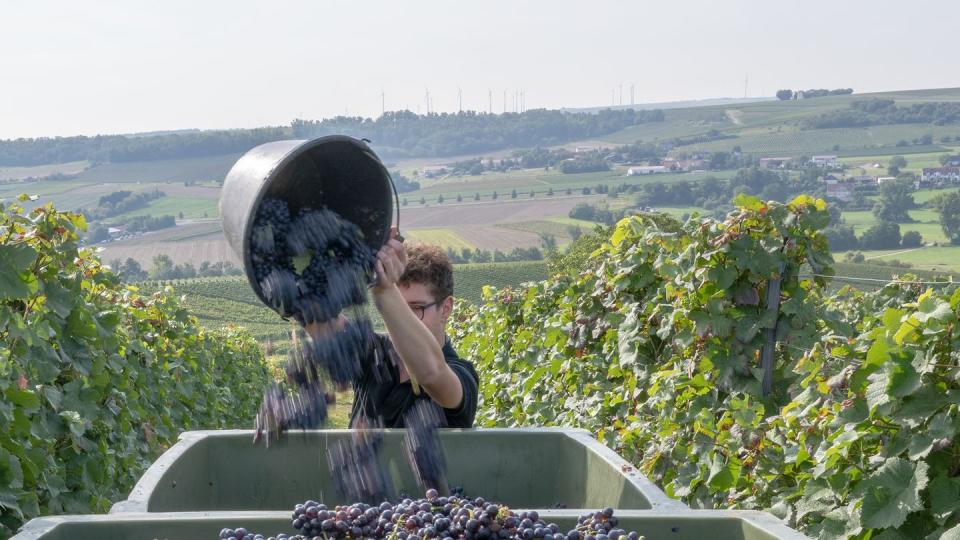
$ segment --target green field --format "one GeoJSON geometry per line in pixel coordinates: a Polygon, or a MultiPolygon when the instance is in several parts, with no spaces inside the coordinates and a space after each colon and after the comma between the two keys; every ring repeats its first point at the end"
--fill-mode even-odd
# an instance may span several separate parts
{"type": "Polygon", "coordinates": [[[464,239],[453,230],[440,228],[438,229],[406,229],[403,233],[408,239],[417,242],[442,246],[444,248],[451,248],[456,250],[469,249],[475,249],[474,245],[464,239]]]}
{"type": "Polygon", "coordinates": [[[631,143],[640,140],[648,142],[706,134],[712,130],[737,137],[679,147],[674,152],[731,150],[735,146],[740,146],[744,152],[759,156],[772,155],[796,155],[820,153],[838,153],[846,155],[885,153],[907,153],[917,151],[933,151],[938,147],[894,147],[900,140],[911,142],[915,139],[929,134],[938,142],[941,136],[960,137],[960,126],[910,125],[873,126],[865,128],[801,130],[797,127],[800,120],[813,115],[848,108],[851,102],[864,99],[881,98],[893,99],[900,105],[939,101],[960,102],[960,89],[952,88],[825,97],[795,101],[773,101],[665,110],[665,121],[632,126],[599,139],[615,144],[631,143]]]}
{"type": "Polygon", "coordinates": [[[68,175],[78,174],[90,166],[90,161],[79,161],[45,165],[20,167],[8,166],[0,166],[0,181],[11,180],[19,180],[29,178],[41,178],[57,174],[68,175]]]}
{"type": "MultiPolygon", "coordinates": [[[[909,210],[910,215],[917,222],[913,223],[900,223],[901,234],[910,231],[918,231],[923,237],[924,242],[932,242],[943,243],[948,241],[939,223],[939,216],[934,210],[928,209],[909,210]]],[[[877,223],[876,217],[869,211],[851,211],[841,213],[845,224],[853,226],[857,236],[861,235],[865,230],[877,223]]]]}
{"type": "Polygon", "coordinates": [[[98,182],[170,182],[223,180],[229,170],[241,155],[239,154],[227,154],[227,155],[140,162],[108,163],[97,165],[83,171],[78,178],[83,181],[98,182]]]}
{"type": "Polygon", "coordinates": [[[150,202],[149,206],[111,217],[108,221],[115,222],[124,221],[132,217],[145,215],[152,216],[172,215],[177,216],[181,213],[185,219],[215,218],[219,216],[218,199],[195,197],[173,196],[165,196],[150,202]]]}
{"type": "Polygon", "coordinates": [[[727,179],[737,174],[735,170],[662,174],[641,176],[626,176],[627,168],[620,167],[605,172],[566,174],[553,170],[545,172],[541,169],[529,169],[504,173],[483,174],[478,176],[456,177],[452,179],[432,182],[417,191],[405,193],[400,196],[401,201],[406,200],[408,205],[418,205],[421,197],[430,205],[436,204],[437,196],[442,195],[447,203],[455,201],[457,195],[462,195],[465,202],[471,202],[478,192],[483,200],[489,200],[495,190],[500,200],[509,200],[512,190],[517,190],[519,199],[528,200],[530,189],[536,192],[535,199],[549,199],[547,191],[552,188],[555,197],[566,196],[566,189],[570,188],[573,195],[580,195],[582,188],[604,184],[610,187],[625,184],[632,186],[638,186],[655,182],[670,182],[679,181],[698,182],[708,177],[727,179]]]}
{"type": "MultiPolygon", "coordinates": [[[[920,270],[932,272],[946,272],[960,274],[960,246],[947,245],[943,246],[917,248],[909,250],[900,249],[894,250],[861,251],[867,260],[862,264],[883,266],[885,261],[896,260],[910,264],[912,268],[906,269],[897,269],[901,273],[916,270],[920,270]]],[[[833,254],[837,261],[843,260],[844,252],[833,254]]]]}
{"type": "Polygon", "coordinates": [[[955,281],[960,281],[960,268],[952,272],[942,271],[938,272],[920,269],[908,269],[885,266],[878,264],[836,262],[834,266],[835,276],[832,280],[831,289],[835,290],[845,285],[865,290],[872,290],[881,287],[895,276],[913,275],[917,279],[921,281],[931,281],[951,278],[955,281]]]}
{"type": "Polygon", "coordinates": [[[959,151],[956,147],[945,147],[945,151],[928,152],[911,154],[907,153],[903,154],[894,153],[877,155],[865,157],[848,157],[838,158],[839,162],[850,167],[859,174],[865,174],[875,176],[887,176],[887,167],[892,157],[899,155],[903,156],[907,161],[907,166],[901,170],[905,172],[912,172],[919,175],[923,168],[940,167],[939,158],[945,154],[953,154],[959,151]],[[876,164],[880,164],[880,169],[872,166],[876,164]]]}

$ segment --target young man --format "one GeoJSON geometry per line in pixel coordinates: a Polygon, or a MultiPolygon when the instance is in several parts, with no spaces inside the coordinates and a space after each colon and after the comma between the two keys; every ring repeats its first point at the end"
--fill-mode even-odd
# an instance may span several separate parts
{"type": "Polygon", "coordinates": [[[395,238],[396,233],[393,229],[389,242],[378,252],[376,265],[377,283],[372,289],[373,299],[390,336],[376,335],[370,357],[363,362],[363,374],[354,384],[354,398],[350,426],[355,428],[373,420],[389,428],[404,427],[404,416],[421,400],[431,400],[441,411],[447,428],[470,428],[473,424],[477,406],[478,376],[472,364],[458,357],[445,333],[445,324],[453,310],[453,283],[452,266],[445,252],[436,246],[419,245],[407,247],[395,238]]]}

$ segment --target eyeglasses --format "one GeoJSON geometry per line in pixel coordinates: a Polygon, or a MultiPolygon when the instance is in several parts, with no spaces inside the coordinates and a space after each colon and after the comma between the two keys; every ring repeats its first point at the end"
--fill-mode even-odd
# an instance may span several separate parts
{"type": "Polygon", "coordinates": [[[417,315],[420,320],[423,320],[424,315],[427,308],[438,305],[444,301],[446,297],[443,297],[431,303],[423,305],[412,305],[408,304],[411,310],[417,315]]]}

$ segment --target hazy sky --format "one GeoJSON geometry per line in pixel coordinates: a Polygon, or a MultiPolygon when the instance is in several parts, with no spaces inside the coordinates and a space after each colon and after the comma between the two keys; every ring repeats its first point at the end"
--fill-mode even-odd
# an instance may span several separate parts
{"type": "Polygon", "coordinates": [[[379,116],[383,88],[387,109],[425,110],[425,92],[429,88],[435,111],[457,111],[457,89],[462,87],[464,108],[487,110],[489,90],[493,90],[493,110],[503,110],[503,92],[525,91],[526,108],[594,106],[611,103],[611,90],[622,84],[625,104],[633,83],[637,103],[742,96],[747,75],[750,96],[771,95],[779,88],[852,87],[858,92],[960,86],[959,1],[811,0],[477,1],[179,1],[85,1],[1,0],[0,5],[0,138],[131,132],[187,128],[228,128],[286,124],[296,117],[315,119],[341,114],[379,116]]]}

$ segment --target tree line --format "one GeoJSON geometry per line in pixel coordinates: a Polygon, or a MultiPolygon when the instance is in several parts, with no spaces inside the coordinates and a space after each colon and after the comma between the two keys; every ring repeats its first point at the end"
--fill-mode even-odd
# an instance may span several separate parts
{"type": "Polygon", "coordinates": [[[184,279],[198,277],[210,277],[243,275],[243,271],[231,262],[227,261],[220,261],[212,263],[204,260],[197,269],[192,263],[175,264],[168,254],[160,254],[153,258],[151,267],[147,270],[136,260],[128,257],[124,262],[116,258],[109,263],[110,268],[125,282],[137,282],[152,279],[166,280],[171,279],[184,279]]]}
{"type": "Polygon", "coordinates": [[[381,155],[395,158],[413,156],[434,157],[487,151],[515,146],[550,145],[612,133],[634,124],[663,121],[665,115],[659,110],[605,110],[595,113],[573,113],[556,110],[537,109],[518,113],[489,114],[472,111],[420,115],[409,111],[388,112],[376,119],[344,116],[321,120],[295,120],[288,126],[247,129],[196,131],[140,136],[112,135],[27,138],[0,141],[0,166],[26,166],[86,160],[98,162],[125,162],[197,157],[241,153],[266,142],[294,138],[311,138],[333,134],[343,134],[371,140],[381,155]]]}
{"type": "Polygon", "coordinates": [[[898,108],[894,100],[875,98],[855,101],[846,109],[827,112],[802,120],[800,126],[805,129],[822,129],[831,128],[862,127],[875,125],[908,124],[916,123],[942,125],[960,123],[960,103],[939,102],[920,103],[898,108]]]}
{"type": "Polygon", "coordinates": [[[295,120],[291,125],[295,138],[309,138],[332,134],[344,134],[372,140],[381,154],[392,157],[424,156],[433,157],[482,152],[516,146],[553,145],[575,140],[608,134],[635,124],[664,121],[664,113],[659,110],[603,110],[596,113],[573,113],[556,110],[536,109],[518,113],[490,114],[471,111],[420,115],[407,111],[388,112],[376,119],[356,117],[338,117],[319,121],[295,120]]]}
{"type": "Polygon", "coordinates": [[[853,88],[840,88],[831,90],[825,89],[812,89],[795,91],[788,89],[781,89],[776,92],[776,97],[780,100],[788,100],[801,97],[804,99],[828,96],[829,95],[848,95],[853,93],[853,88]]]}

